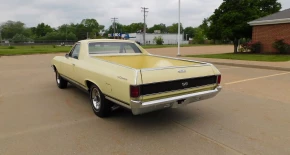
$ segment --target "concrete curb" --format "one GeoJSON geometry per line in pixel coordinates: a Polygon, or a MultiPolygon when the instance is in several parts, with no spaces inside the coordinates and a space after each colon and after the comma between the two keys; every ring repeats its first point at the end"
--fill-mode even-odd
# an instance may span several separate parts
{"type": "Polygon", "coordinates": [[[231,63],[223,62],[218,62],[210,61],[211,60],[207,61],[206,62],[219,65],[233,66],[238,67],[254,68],[263,69],[275,70],[284,71],[290,71],[290,68],[281,67],[267,66],[256,65],[248,64],[231,63]]]}

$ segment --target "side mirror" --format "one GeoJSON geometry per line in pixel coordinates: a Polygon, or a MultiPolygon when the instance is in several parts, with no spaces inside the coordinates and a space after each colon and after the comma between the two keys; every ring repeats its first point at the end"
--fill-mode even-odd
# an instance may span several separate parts
{"type": "Polygon", "coordinates": [[[65,54],[65,57],[68,58],[69,58],[69,54],[65,54]]]}

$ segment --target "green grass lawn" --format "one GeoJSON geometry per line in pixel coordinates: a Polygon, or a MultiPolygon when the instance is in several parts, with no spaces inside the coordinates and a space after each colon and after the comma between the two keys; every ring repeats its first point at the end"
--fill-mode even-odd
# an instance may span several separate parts
{"type": "Polygon", "coordinates": [[[12,46],[15,48],[10,49],[9,46],[0,46],[0,56],[18,55],[36,54],[56,53],[68,52],[73,47],[67,46],[55,46],[55,48],[51,45],[41,45],[36,46],[12,46]]]}
{"type": "Polygon", "coordinates": [[[284,55],[264,54],[260,54],[242,53],[235,54],[233,53],[227,53],[225,54],[218,54],[200,55],[187,55],[187,57],[207,58],[224,59],[241,60],[256,61],[260,61],[277,62],[290,61],[290,55],[284,55]]]}
{"type": "MultiPolygon", "coordinates": [[[[37,54],[56,53],[64,53],[69,52],[72,47],[70,46],[62,46],[44,45],[32,45],[30,46],[11,46],[13,47],[5,46],[0,46],[0,56],[20,55],[37,54]]],[[[155,48],[164,48],[177,47],[177,45],[144,45],[146,46],[141,46],[146,49],[155,48]]],[[[181,47],[200,46],[209,46],[205,44],[190,44],[188,45],[181,45],[181,47]]]]}

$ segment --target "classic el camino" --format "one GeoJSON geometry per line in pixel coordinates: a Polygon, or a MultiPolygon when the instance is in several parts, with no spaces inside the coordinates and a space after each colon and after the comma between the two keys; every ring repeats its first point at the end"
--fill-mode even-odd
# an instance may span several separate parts
{"type": "Polygon", "coordinates": [[[75,44],[69,53],[64,56],[55,56],[51,62],[56,76],[56,83],[59,88],[63,89],[67,87],[68,83],[72,84],[80,88],[89,93],[91,106],[93,111],[97,116],[102,117],[109,116],[113,106],[120,106],[131,110],[134,115],[137,115],[168,108],[176,108],[191,103],[211,98],[215,96],[220,92],[222,88],[220,84],[221,78],[221,74],[217,68],[209,63],[150,54],[138,44],[135,42],[126,40],[104,39],[90,39],[79,41],[75,44]]]}

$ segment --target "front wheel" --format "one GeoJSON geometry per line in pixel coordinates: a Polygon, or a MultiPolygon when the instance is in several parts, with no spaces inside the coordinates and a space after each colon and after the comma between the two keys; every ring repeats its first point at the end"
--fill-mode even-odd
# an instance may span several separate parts
{"type": "Polygon", "coordinates": [[[106,117],[110,115],[111,111],[111,104],[106,100],[104,96],[100,90],[97,86],[93,84],[90,89],[90,100],[92,108],[95,114],[100,117],[106,117]]]}
{"type": "Polygon", "coordinates": [[[54,72],[56,73],[56,80],[57,86],[61,89],[63,89],[67,87],[68,82],[64,79],[62,78],[58,72],[59,71],[54,72]]]}

